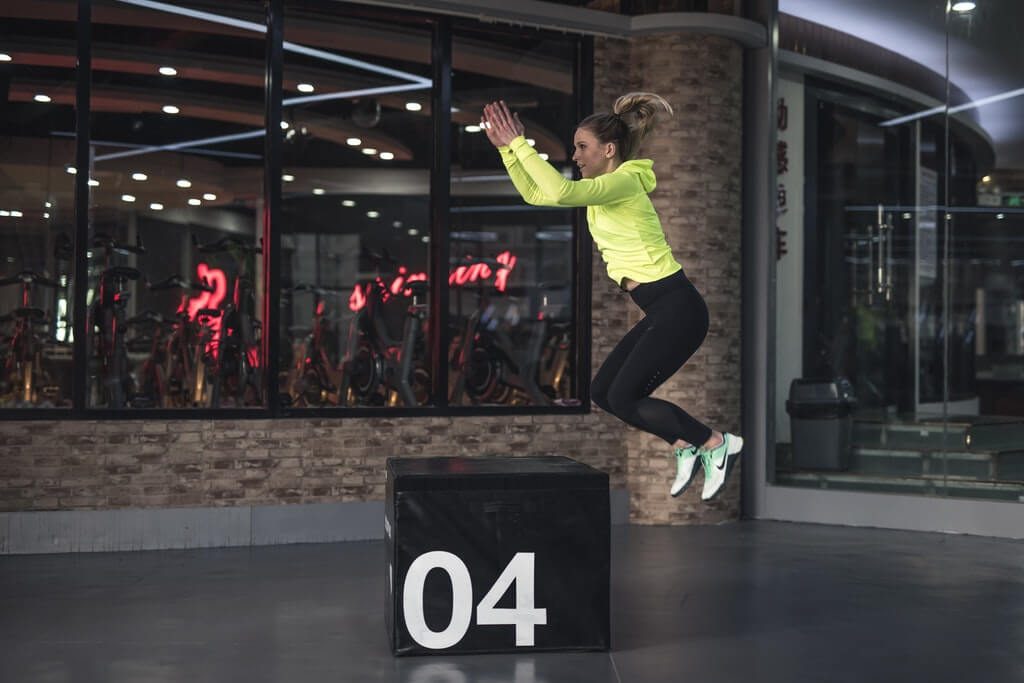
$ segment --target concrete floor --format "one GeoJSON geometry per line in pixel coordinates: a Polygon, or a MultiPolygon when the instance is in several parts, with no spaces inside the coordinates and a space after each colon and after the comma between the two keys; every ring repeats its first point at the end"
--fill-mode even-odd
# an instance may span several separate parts
{"type": "Polygon", "coordinates": [[[389,654],[383,618],[383,542],[370,542],[185,551],[0,557],[0,681],[13,683],[53,681],[96,682],[287,682],[400,681],[404,683],[648,683],[688,681],[761,683],[929,681],[1010,683],[1024,680],[1024,543],[985,538],[766,522],[745,522],[714,527],[613,527],[612,649],[611,653],[412,657],[395,659],[389,654]]]}

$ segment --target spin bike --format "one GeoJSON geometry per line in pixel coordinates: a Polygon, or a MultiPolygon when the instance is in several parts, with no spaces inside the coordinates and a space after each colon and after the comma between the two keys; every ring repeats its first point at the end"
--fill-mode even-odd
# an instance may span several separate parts
{"type": "Polygon", "coordinates": [[[14,276],[0,279],[0,286],[21,285],[22,289],[21,305],[11,312],[0,317],[0,322],[14,322],[13,334],[5,340],[0,381],[0,395],[10,395],[14,405],[25,407],[38,405],[41,394],[54,405],[60,402],[60,387],[51,382],[51,377],[44,367],[42,350],[46,342],[37,329],[47,320],[44,310],[31,306],[33,284],[57,289],[60,283],[32,271],[23,271],[14,276]]]}

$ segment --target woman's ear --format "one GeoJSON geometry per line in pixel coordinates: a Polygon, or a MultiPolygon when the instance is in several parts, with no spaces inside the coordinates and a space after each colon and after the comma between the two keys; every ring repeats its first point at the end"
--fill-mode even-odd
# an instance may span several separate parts
{"type": "Polygon", "coordinates": [[[615,157],[617,151],[617,147],[614,142],[606,143],[605,154],[606,158],[610,159],[615,157]]]}

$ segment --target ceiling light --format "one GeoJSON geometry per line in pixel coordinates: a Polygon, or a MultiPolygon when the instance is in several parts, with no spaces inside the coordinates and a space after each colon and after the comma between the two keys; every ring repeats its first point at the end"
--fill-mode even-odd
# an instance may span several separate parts
{"type": "Polygon", "coordinates": [[[975,9],[977,3],[969,1],[959,1],[952,4],[952,10],[959,13],[964,13],[969,12],[975,9]]]}
{"type": "Polygon", "coordinates": [[[905,212],[902,214],[902,218],[908,220],[912,218],[912,214],[909,212],[905,212]]]}
{"type": "Polygon", "coordinates": [[[405,107],[408,111],[417,112],[422,110],[422,105],[417,102],[407,102],[405,107]]]}
{"type": "Polygon", "coordinates": [[[178,73],[176,69],[172,67],[164,66],[158,69],[159,73],[166,76],[174,76],[178,73]]]}
{"type": "Polygon", "coordinates": [[[465,126],[464,130],[469,133],[476,133],[481,132],[482,128],[478,125],[473,124],[465,126]]]}
{"type": "Polygon", "coordinates": [[[280,126],[282,130],[288,129],[290,124],[286,121],[282,120],[280,123],[280,126]]]}
{"type": "Polygon", "coordinates": [[[419,234],[419,233],[418,229],[414,228],[412,228],[408,230],[408,234],[411,236],[415,236],[419,234]]]}
{"type": "Polygon", "coordinates": [[[312,191],[314,195],[321,195],[325,194],[325,190],[322,188],[314,188],[312,191]]]}
{"type": "Polygon", "coordinates": [[[401,228],[403,224],[402,221],[397,220],[393,222],[393,227],[396,228],[401,228]]]}
{"type": "Polygon", "coordinates": [[[50,217],[50,213],[48,212],[44,212],[43,217],[45,219],[49,219],[50,217]]]}
{"type": "Polygon", "coordinates": [[[163,210],[164,206],[163,204],[154,202],[149,205],[150,210],[158,211],[163,210]]]}
{"type": "Polygon", "coordinates": [[[13,217],[23,217],[23,213],[19,210],[13,210],[11,211],[10,212],[10,216],[13,217]]]}
{"type": "Polygon", "coordinates": [[[356,202],[352,200],[347,199],[342,201],[342,205],[346,207],[352,207],[356,206],[356,202]]]}
{"type": "Polygon", "coordinates": [[[208,201],[214,201],[218,198],[215,194],[211,193],[207,193],[203,194],[202,199],[208,201]]]}
{"type": "Polygon", "coordinates": [[[428,243],[429,241],[429,236],[425,235],[421,238],[421,241],[424,243],[428,243]]]}
{"type": "Polygon", "coordinates": [[[69,165],[66,168],[66,172],[70,174],[76,174],[77,170],[75,166],[69,165]]]}
{"type": "Polygon", "coordinates": [[[346,140],[346,143],[350,146],[358,146],[362,144],[362,140],[357,137],[351,137],[346,140]]]}
{"type": "Polygon", "coordinates": [[[1000,213],[996,215],[996,217],[998,220],[1002,220],[1005,218],[1005,214],[1001,213],[1000,213]]]}
{"type": "Polygon", "coordinates": [[[285,182],[293,182],[295,179],[294,175],[290,174],[283,174],[281,179],[285,182]]]}
{"type": "Polygon", "coordinates": [[[362,148],[362,153],[366,155],[376,155],[377,153],[377,149],[373,148],[362,148]]]}
{"type": "Polygon", "coordinates": [[[308,83],[301,83],[297,85],[297,90],[304,93],[312,93],[315,89],[313,85],[308,83]]]}
{"type": "Polygon", "coordinates": [[[187,179],[178,179],[176,185],[180,188],[190,188],[193,184],[187,179]]]}
{"type": "Polygon", "coordinates": [[[125,202],[135,202],[136,199],[135,196],[128,194],[124,194],[121,196],[121,200],[125,202]]]}
{"type": "Polygon", "coordinates": [[[378,211],[374,210],[369,210],[366,214],[368,218],[376,218],[380,215],[378,211]]]}
{"type": "Polygon", "coordinates": [[[188,204],[192,206],[200,206],[202,203],[200,199],[196,198],[189,198],[188,200],[188,204]]]}
{"type": "Polygon", "coordinates": [[[172,105],[166,105],[162,107],[162,112],[169,114],[175,114],[179,113],[180,109],[176,106],[172,105]]]}
{"type": "Polygon", "coordinates": [[[0,62],[8,62],[12,61],[12,59],[10,55],[6,53],[0,53],[0,62]]]}
{"type": "Polygon", "coordinates": [[[0,210],[0,217],[8,217],[11,215],[10,211],[6,210],[0,210]]]}
{"type": "Polygon", "coordinates": [[[149,177],[144,173],[136,172],[132,174],[131,178],[136,181],[146,181],[149,177]]]}
{"type": "Polygon", "coordinates": [[[539,153],[539,155],[538,155],[541,159],[546,161],[549,159],[549,155],[546,153],[539,153]]]}
{"type": "Polygon", "coordinates": [[[47,208],[52,208],[52,203],[48,201],[44,203],[44,207],[47,208]]]}
{"type": "Polygon", "coordinates": [[[394,154],[390,152],[381,152],[379,156],[380,159],[385,160],[393,160],[394,158],[394,154]]]}
{"type": "Polygon", "coordinates": [[[990,175],[986,175],[982,178],[982,181],[983,183],[987,183],[991,181],[991,177],[990,175]]]}
{"type": "Polygon", "coordinates": [[[87,182],[88,186],[95,187],[99,186],[100,184],[98,180],[93,179],[89,179],[87,182]]]}
{"type": "Polygon", "coordinates": [[[51,102],[51,98],[44,94],[36,94],[33,99],[37,102],[43,103],[47,103],[51,102]]]}

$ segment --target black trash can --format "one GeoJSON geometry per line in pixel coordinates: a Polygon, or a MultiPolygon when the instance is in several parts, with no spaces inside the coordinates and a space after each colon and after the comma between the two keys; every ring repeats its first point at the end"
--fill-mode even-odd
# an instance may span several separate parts
{"type": "Polygon", "coordinates": [[[791,423],[793,462],[796,469],[845,471],[849,469],[852,435],[852,411],[856,404],[856,400],[851,383],[845,378],[818,379],[810,378],[799,378],[792,381],[786,407],[791,423]]]}

